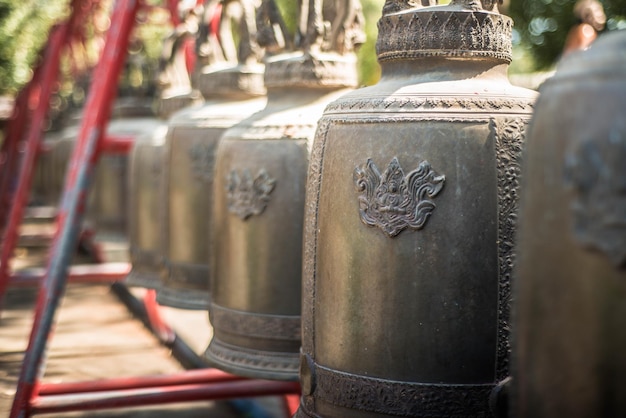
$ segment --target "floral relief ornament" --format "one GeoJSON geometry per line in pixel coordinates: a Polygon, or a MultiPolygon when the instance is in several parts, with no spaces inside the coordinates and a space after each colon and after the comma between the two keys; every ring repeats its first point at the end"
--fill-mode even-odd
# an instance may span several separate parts
{"type": "Polygon", "coordinates": [[[372,160],[368,158],[367,162],[354,170],[354,180],[357,191],[361,193],[359,197],[360,215],[361,219],[366,225],[379,227],[390,237],[394,237],[407,228],[418,230],[423,228],[428,218],[436,206],[432,199],[439,194],[443,187],[445,179],[445,175],[438,175],[427,161],[420,162],[418,168],[405,175],[395,156],[382,174],[372,160]]]}
{"type": "Polygon", "coordinates": [[[270,194],[274,189],[276,183],[275,179],[271,178],[265,169],[261,169],[254,179],[248,169],[244,169],[240,177],[236,170],[232,170],[227,178],[226,185],[228,204],[228,210],[244,220],[253,215],[258,215],[262,213],[266,207],[270,198],[270,194]]]}

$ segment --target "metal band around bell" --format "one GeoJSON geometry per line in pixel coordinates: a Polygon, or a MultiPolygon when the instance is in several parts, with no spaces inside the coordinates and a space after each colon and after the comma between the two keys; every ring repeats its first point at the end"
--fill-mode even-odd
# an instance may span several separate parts
{"type": "Polygon", "coordinates": [[[300,341],[301,335],[301,316],[272,315],[239,311],[223,307],[212,303],[210,306],[210,321],[217,328],[226,330],[230,333],[244,336],[274,340],[287,340],[300,341]]]}
{"type": "Polygon", "coordinates": [[[312,377],[314,381],[313,390],[315,399],[341,407],[397,416],[439,416],[444,417],[483,416],[489,409],[489,397],[496,384],[443,384],[404,382],[363,376],[338,371],[315,364],[312,377]]]}

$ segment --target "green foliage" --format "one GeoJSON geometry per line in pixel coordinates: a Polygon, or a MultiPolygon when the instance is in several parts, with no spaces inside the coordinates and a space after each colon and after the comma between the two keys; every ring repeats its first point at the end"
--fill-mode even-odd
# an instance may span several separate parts
{"type": "Polygon", "coordinates": [[[36,62],[38,55],[46,40],[50,27],[66,14],[67,0],[34,0],[18,2],[11,0],[0,0],[0,94],[15,93],[31,76],[31,69],[36,62]]]}
{"type": "Polygon", "coordinates": [[[358,52],[359,68],[359,82],[363,85],[372,85],[376,83],[380,77],[380,67],[377,61],[375,46],[378,34],[377,23],[381,16],[384,0],[362,0],[362,5],[365,18],[365,30],[367,39],[358,52]]]}
{"type": "Polygon", "coordinates": [[[298,15],[298,1],[292,0],[277,0],[276,3],[279,9],[284,20],[288,30],[292,38],[292,40],[296,32],[298,15]]]}
{"type": "MultiPolygon", "coordinates": [[[[515,24],[514,35],[514,43],[518,57],[525,57],[525,63],[520,66],[519,70],[525,71],[546,69],[553,65],[560,56],[569,30],[573,25],[577,23],[572,11],[577,0],[512,0],[508,13],[514,20],[515,24]]],[[[626,0],[601,0],[607,16],[607,30],[611,30],[625,27],[626,13],[626,0]]]]}

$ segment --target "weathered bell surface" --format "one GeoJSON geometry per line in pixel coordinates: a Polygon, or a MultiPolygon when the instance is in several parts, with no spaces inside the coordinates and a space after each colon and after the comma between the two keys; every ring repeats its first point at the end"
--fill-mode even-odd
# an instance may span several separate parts
{"type": "MultiPolygon", "coordinates": [[[[208,361],[220,368],[239,375],[259,378],[297,380],[300,337],[302,236],[305,184],[310,148],[318,120],[325,106],[356,85],[356,59],[352,49],[340,51],[337,25],[348,28],[355,22],[335,21],[332,27],[333,38],[323,38],[312,29],[323,27],[334,16],[322,15],[319,1],[308,14],[309,22],[301,33],[308,34],[295,51],[282,53],[266,58],[265,82],[268,89],[268,102],[265,108],[225,132],[220,143],[216,158],[211,258],[212,262],[211,301],[209,313],[214,335],[205,355],[208,361]]],[[[284,25],[273,1],[263,1],[258,16],[263,25],[259,29],[260,41],[270,53],[279,50],[278,39],[285,39],[288,46],[291,40],[284,30],[277,35],[275,29],[284,25]]],[[[352,2],[353,10],[347,10],[346,16],[359,17],[357,2],[352,2]]],[[[348,43],[354,39],[346,34],[344,42],[348,43]]],[[[355,27],[355,33],[360,33],[360,27],[355,27]]]]}
{"type": "Polygon", "coordinates": [[[162,186],[163,150],[168,125],[164,123],[152,132],[137,138],[134,143],[129,160],[128,189],[129,193],[128,222],[129,256],[132,267],[130,274],[125,278],[125,283],[130,286],[136,286],[154,289],[159,287],[163,258],[162,243],[161,208],[163,204],[162,186]]]}
{"type": "MultiPolygon", "coordinates": [[[[58,141],[61,137],[61,131],[57,129],[45,133],[41,149],[37,156],[32,181],[30,203],[36,206],[56,206],[59,202],[60,193],[54,191],[55,171],[53,167],[54,156],[53,151],[58,141]]],[[[62,178],[63,174],[61,172],[58,177],[62,178]]]]}
{"type": "Polygon", "coordinates": [[[380,20],[377,53],[383,76],[377,85],[353,91],[329,105],[319,123],[308,173],[304,244],[301,379],[303,393],[297,417],[489,417],[491,392],[508,376],[510,277],[515,256],[514,239],[521,151],[535,93],[509,84],[505,73],[511,58],[511,19],[498,13],[495,1],[453,1],[447,6],[408,7],[409,2],[388,0],[380,20]]]}
{"type": "MultiPolygon", "coordinates": [[[[164,183],[165,209],[163,221],[164,227],[164,264],[161,286],[157,293],[157,301],[163,305],[187,309],[207,309],[209,292],[208,240],[213,199],[212,190],[215,150],[219,140],[225,130],[262,108],[265,104],[265,88],[263,84],[263,65],[258,63],[254,57],[254,52],[248,48],[246,53],[238,56],[239,62],[208,65],[198,77],[198,87],[207,101],[202,105],[188,108],[173,115],[169,122],[165,148],[164,183]]],[[[242,0],[229,2],[229,6],[222,9],[222,22],[229,22],[236,17],[232,15],[234,7],[240,7],[243,11],[237,24],[239,28],[244,27],[254,13],[252,2],[242,0]]],[[[241,36],[242,43],[251,42],[249,37],[241,36]]],[[[246,28],[249,34],[255,34],[254,28],[246,28]]],[[[222,53],[214,47],[212,54],[222,53]]]]}
{"type": "MultiPolygon", "coordinates": [[[[92,225],[96,232],[94,239],[95,243],[101,247],[104,258],[108,261],[126,261],[128,257],[128,171],[129,153],[103,153],[99,159],[95,175],[86,215],[86,222],[92,225]]],[[[134,98],[121,98],[116,102],[113,115],[107,127],[106,136],[110,137],[129,138],[135,139],[142,135],[151,133],[161,125],[161,121],[155,116],[148,101],[134,98]]]]}
{"type": "Polygon", "coordinates": [[[512,413],[519,418],[573,417],[626,417],[626,329],[624,325],[626,304],[626,30],[600,36],[587,51],[566,56],[560,63],[554,77],[543,84],[529,131],[524,163],[520,213],[519,258],[515,272],[516,284],[514,289],[513,404],[512,413]]]}
{"type": "Polygon", "coordinates": [[[52,139],[49,143],[50,149],[46,157],[45,172],[48,177],[46,188],[46,199],[52,206],[59,206],[62,194],[66,172],[80,124],[80,117],[82,113],[75,111],[68,116],[66,124],[60,128],[60,131],[51,135],[52,139]]]}
{"type": "MultiPolygon", "coordinates": [[[[127,180],[128,155],[118,153],[112,154],[103,153],[100,157],[95,172],[94,184],[91,189],[86,214],[86,224],[96,232],[95,243],[101,247],[102,254],[107,261],[119,261],[128,259],[127,222],[127,180]]],[[[125,138],[134,138],[157,128],[161,122],[153,115],[149,102],[130,98],[121,98],[116,101],[112,118],[108,125],[105,136],[125,138]]],[[[60,133],[60,138],[51,143],[51,149],[49,157],[49,199],[57,205],[61,197],[68,166],[80,125],[81,113],[77,113],[60,133]]]]}

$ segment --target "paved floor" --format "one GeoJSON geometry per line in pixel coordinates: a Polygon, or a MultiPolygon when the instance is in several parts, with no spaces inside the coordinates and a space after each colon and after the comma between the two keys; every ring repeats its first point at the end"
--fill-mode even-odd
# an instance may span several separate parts
{"type": "MultiPolygon", "coordinates": [[[[182,371],[182,367],[145,327],[141,322],[132,316],[107,285],[88,285],[70,284],[68,288],[61,307],[58,311],[54,335],[48,346],[49,352],[43,382],[67,382],[130,376],[158,375],[182,371]]],[[[0,417],[8,416],[13,398],[24,352],[32,324],[32,318],[36,293],[35,288],[9,289],[0,318],[0,417]]],[[[119,418],[168,417],[186,418],[197,417],[213,418],[252,417],[282,418],[286,416],[281,397],[267,397],[251,400],[260,413],[250,414],[250,400],[172,404],[165,406],[42,415],[50,417],[115,417],[119,418]]],[[[183,339],[198,353],[203,352],[212,334],[206,312],[163,308],[162,314],[183,339]]],[[[27,260],[30,255],[22,250],[18,252],[18,257],[27,260]]]]}

